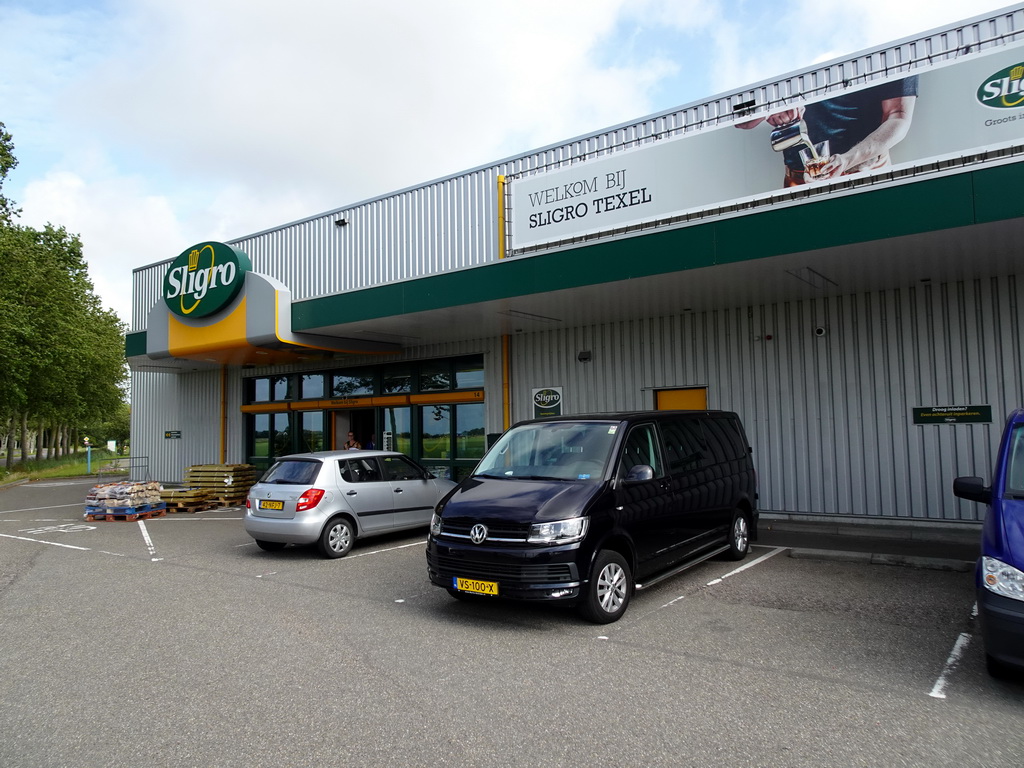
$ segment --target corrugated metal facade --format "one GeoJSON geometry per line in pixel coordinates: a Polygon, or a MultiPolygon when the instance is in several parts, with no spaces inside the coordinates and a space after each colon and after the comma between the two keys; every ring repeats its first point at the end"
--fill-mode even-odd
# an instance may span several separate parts
{"type": "MultiPolygon", "coordinates": [[[[569,412],[651,408],[655,388],[708,386],[710,407],[738,410],[747,425],[759,471],[762,509],[770,511],[974,521],[978,506],[955,501],[948,492],[952,477],[990,466],[1002,414],[1022,400],[1018,281],[1007,278],[715,311],[515,336],[510,349],[512,419],[530,417],[530,390],[535,387],[563,386],[569,412]],[[909,422],[912,407],[967,402],[991,404],[997,423],[923,428],[909,422]],[[578,363],[577,352],[591,349],[593,362],[578,363]],[[825,337],[812,334],[815,324],[828,328],[825,337]]],[[[842,87],[1014,41],[1024,25],[1024,8],[694,104],[232,241],[250,256],[255,270],[288,284],[294,300],[324,296],[490,263],[499,259],[497,177],[537,172],[732,120],[739,104],[760,115],[796,96],[816,98],[842,87]]],[[[133,376],[132,453],[150,457],[149,476],[168,482],[180,479],[184,467],[219,459],[221,388],[220,373],[174,375],[136,372],[133,376]],[[166,430],[181,430],[182,440],[163,439],[166,430]]],[[[484,353],[488,431],[500,431],[502,423],[501,339],[482,339],[476,342],[409,349],[398,360],[484,353]]],[[[132,331],[145,331],[149,309],[159,300],[166,261],[135,270],[132,331]]],[[[233,369],[227,378],[227,462],[243,461],[242,372],[233,369]]],[[[253,369],[246,376],[272,372],[253,369]]]]}
{"type": "Polygon", "coordinates": [[[1024,401],[1020,374],[1023,351],[1020,324],[1004,322],[1009,307],[1016,318],[1021,299],[1019,280],[1006,278],[690,314],[516,337],[512,349],[514,420],[529,417],[531,388],[562,386],[566,412],[594,412],[653,408],[655,389],[707,386],[709,407],[738,411],[745,421],[758,469],[762,510],[777,512],[977,520],[978,505],[957,501],[949,492],[953,478],[991,466],[1003,415],[1024,401]],[[991,424],[914,426],[911,409],[953,403],[990,403],[996,421],[991,424]],[[592,351],[592,362],[577,362],[580,350],[592,351]],[[817,326],[827,329],[823,337],[813,333],[817,326]]]}

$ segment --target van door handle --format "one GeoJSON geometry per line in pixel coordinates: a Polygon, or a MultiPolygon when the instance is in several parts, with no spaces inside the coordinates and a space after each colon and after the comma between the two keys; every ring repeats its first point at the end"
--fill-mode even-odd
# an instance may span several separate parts
{"type": "Polygon", "coordinates": [[[396,493],[402,493],[404,489],[400,488],[395,488],[394,491],[396,493]]]}
{"type": "Polygon", "coordinates": [[[358,494],[356,490],[350,490],[346,492],[346,495],[350,496],[354,496],[358,494]]]}

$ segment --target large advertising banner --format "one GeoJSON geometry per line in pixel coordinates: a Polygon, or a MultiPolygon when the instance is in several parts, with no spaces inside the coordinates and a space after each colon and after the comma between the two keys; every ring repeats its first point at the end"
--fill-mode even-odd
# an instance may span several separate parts
{"type": "Polygon", "coordinates": [[[810,184],[822,185],[1018,144],[1024,136],[1024,47],[1014,44],[912,74],[897,75],[822,100],[797,102],[770,114],[765,114],[576,163],[568,167],[514,179],[510,182],[512,250],[639,225],[769,196],[783,189],[810,184]]]}

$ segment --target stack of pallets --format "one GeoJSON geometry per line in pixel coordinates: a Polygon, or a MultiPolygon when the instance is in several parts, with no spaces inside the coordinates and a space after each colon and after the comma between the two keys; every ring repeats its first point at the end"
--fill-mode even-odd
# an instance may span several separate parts
{"type": "Polygon", "coordinates": [[[88,521],[131,521],[163,516],[166,512],[166,506],[162,501],[160,495],[162,488],[160,484],[155,482],[114,482],[95,485],[86,496],[84,517],[88,521]]]}
{"type": "Polygon", "coordinates": [[[204,491],[207,495],[207,501],[215,506],[235,506],[244,504],[249,489],[257,480],[257,469],[251,464],[215,464],[213,465],[195,465],[186,469],[184,483],[189,488],[204,491]]]}
{"type": "Polygon", "coordinates": [[[194,513],[209,509],[213,506],[210,500],[210,495],[208,491],[198,488],[178,488],[174,489],[164,489],[160,494],[161,500],[166,504],[167,512],[174,513],[194,513]]]}

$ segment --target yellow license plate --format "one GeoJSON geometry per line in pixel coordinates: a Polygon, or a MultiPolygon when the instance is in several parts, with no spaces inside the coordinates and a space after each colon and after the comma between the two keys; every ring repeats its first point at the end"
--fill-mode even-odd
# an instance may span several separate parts
{"type": "Polygon", "coordinates": [[[459,591],[485,595],[498,596],[498,583],[458,577],[453,577],[453,586],[459,591]]]}
{"type": "Polygon", "coordinates": [[[283,510],[283,501],[260,501],[260,509],[277,510],[283,510]]]}

